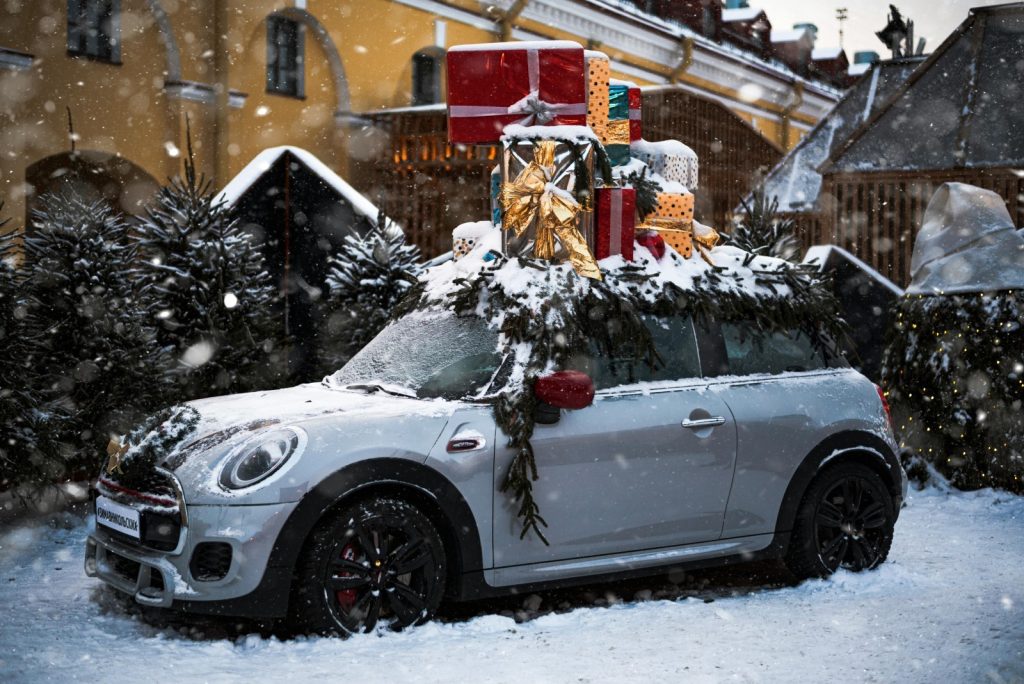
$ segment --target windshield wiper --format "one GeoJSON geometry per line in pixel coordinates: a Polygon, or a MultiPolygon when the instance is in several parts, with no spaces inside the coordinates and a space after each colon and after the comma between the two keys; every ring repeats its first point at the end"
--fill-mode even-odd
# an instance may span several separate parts
{"type": "Polygon", "coordinates": [[[372,394],[376,392],[381,391],[391,395],[409,398],[418,398],[415,393],[400,392],[384,386],[380,384],[351,384],[343,387],[343,389],[364,391],[368,394],[372,394]]]}

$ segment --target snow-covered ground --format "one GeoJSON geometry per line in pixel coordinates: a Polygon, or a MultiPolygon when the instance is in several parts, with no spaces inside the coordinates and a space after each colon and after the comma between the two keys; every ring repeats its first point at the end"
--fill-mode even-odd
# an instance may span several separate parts
{"type": "Polygon", "coordinates": [[[989,492],[948,494],[933,489],[914,493],[899,522],[889,563],[862,576],[843,572],[832,579],[789,587],[776,576],[751,587],[745,571],[712,572],[662,579],[523,598],[476,607],[450,609],[446,619],[400,634],[364,635],[350,639],[280,639],[250,634],[224,636],[238,629],[230,625],[148,625],[81,572],[84,526],[71,516],[54,523],[0,530],[0,682],[85,680],[93,682],[230,681],[256,676],[259,681],[614,682],[811,681],[1024,682],[1024,498],[989,492]]]}

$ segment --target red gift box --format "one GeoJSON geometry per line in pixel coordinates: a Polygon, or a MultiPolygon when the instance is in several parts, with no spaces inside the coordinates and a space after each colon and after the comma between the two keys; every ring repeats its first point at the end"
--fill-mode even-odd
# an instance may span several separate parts
{"type": "Polygon", "coordinates": [[[635,188],[596,188],[596,220],[597,224],[595,246],[595,258],[600,259],[620,253],[626,260],[633,260],[633,248],[635,236],[636,199],[635,188]]]}
{"type": "Polygon", "coordinates": [[[630,129],[630,142],[642,139],[642,94],[639,87],[630,87],[628,90],[628,98],[630,129]]]}
{"type": "Polygon", "coordinates": [[[587,82],[583,47],[570,41],[536,41],[455,46],[447,51],[448,91],[448,130],[450,143],[493,144],[499,141],[504,127],[510,124],[535,125],[586,125],[587,82]]]}

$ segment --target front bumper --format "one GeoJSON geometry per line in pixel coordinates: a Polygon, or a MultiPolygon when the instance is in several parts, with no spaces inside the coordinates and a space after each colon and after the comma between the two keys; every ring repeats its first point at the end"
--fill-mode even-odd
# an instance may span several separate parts
{"type": "Polygon", "coordinates": [[[130,543],[95,522],[95,516],[90,517],[86,546],[85,573],[91,577],[97,577],[119,591],[129,594],[140,604],[156,607],[172,607],[177,603],[200,604],[233,601],[253,593],[264,579],[271,552],[285,522],[296,503],[281,504],[220,506],[188,506],[187,525],[182,527],[178,543],[172,551],[161,551],[130,543]],[[192,562],[198,546],[206,542],[226,544],[230,547],[230,563],[222,577],[212,580],[194,576],[192,562]]]}

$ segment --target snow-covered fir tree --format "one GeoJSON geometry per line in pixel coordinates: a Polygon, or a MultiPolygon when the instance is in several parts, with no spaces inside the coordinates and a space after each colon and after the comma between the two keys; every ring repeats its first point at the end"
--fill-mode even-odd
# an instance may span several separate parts
{"type": "MultiPolygon", "coordinates": [[[[988,293],[951,295],[914,295],[901,298],[895,308],[895,319],[883,360],[881,384],[888,389],[900,442],[961,488],[1000,487],[1019,493],[1024,492],[1024,325],[1024,290],[1006,290],[988,293]]],[[[927,476],[908,467],[912,475],[927,476]]],[[[916,459],[907,466],[918,466],[916,459]]]]}
{"type": "Polygon", "coordinates": [[[281,366],[277,356],[283,351],[272,309],[277,290],[264,266],[264,258],[248,233],[244,232],[229,205],[216,201],[209,181],[197,173],[190,142],[182,176],[174,179],[162,189],[138,227],[147,314],[158,326],[157,340],[171,349],[174,358],[166,370],[168,378],[179,386],[175,398],[194,398],[278,386],[281,366]]]}
{"type": "Polygon", "coordinates": [[[138,296],[137,248],[125,219],[102,201],[87,201],[72,194],[57,194],[40,197],[40,208],[34,213],[34,230],[25,239],[21,284],[25,317],[22,333],[28,340],[23,357],[26,368],[34,372],[44,413],[46,437],[61,444],[62,464],[70,475],[93,475],[110,434],[119,434],[164,401],[165,392],[160,373],[166,354],[155,338],[156,329],[140,310],[138,296]]]}
{"type": "MultiPolygon", "coordinates": [[[[38,400],[30,380],[32,368],[26,366],[24,359],[26,348],[23,320],[25,312],[17,272],[14,265],[15,237],[13,232],[3,233],[7,219],[0,219],[0,348],[4,349],[0,357],[0,452],[0,492],[16,485],[46,479],[39,466],[42,460],[34,453],[41,440],[36,431],[39,415],[37,410],[38,400]]],[[[0,200],[0,213],[4,204],[0,200]]]]}
{"type": "Polygon", "coordinates": [[[423,268],[419,248],[406,243],[403,230],[380,214],[374,227],[365,235],[348,235],[339,253],[330,259],[328,271],[325,324],[320,343],[320,362],[325,372],[336,370],[371,340],[386,324],[394,307],[406,294],[423,268]]]}
{"type": "Polygon", "coordinates": [[[744,213],[735,226],[732,232],[726,236],[726,243],[758,255],[775,257],[792,261],[799,255],[799,245],[794,235],[795,224],[792,219],[779,216],[778,209],[778,198],[774,196],[769,200],[762,188],[753,193],[750,204],[745,200],[741,200],[744,213]]]}

